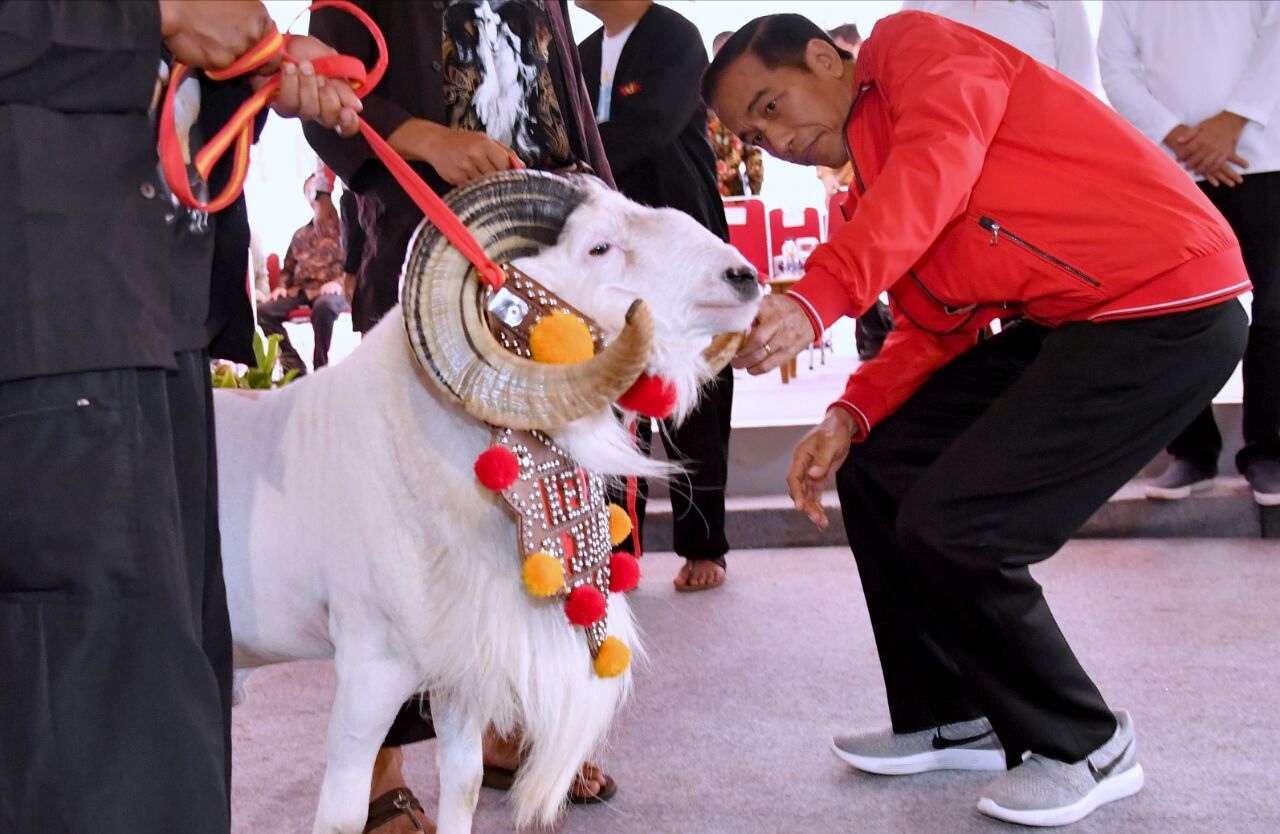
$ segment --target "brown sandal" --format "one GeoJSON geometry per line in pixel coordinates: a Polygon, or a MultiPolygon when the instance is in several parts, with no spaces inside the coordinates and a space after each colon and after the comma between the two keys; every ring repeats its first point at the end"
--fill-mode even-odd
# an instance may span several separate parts
{"type": "MultiPolygon", "coordinates": [[[[514,783],[516,775],[515,771],[496,766],[486,765],[483,772],[482,787],[503,791],[509,791],[514,783]]],[[[618,789],[615,781],[606,774],[602,774],[604,778],[604,783],[598,792],[590,796],[582,796],[575,794],[571,788],[568,799],[571,804],[580,805],[591,805],[604,803],[613,798],[618,789]]]]}
{"type": "Polygon", "coordinates": [[[427,832],[415,812],[426,814],[421,804],[407,787],[402,787],[391,790],[372,801],[369,806],[368,818],[363,834],[368,834],[402,816],[409,817],[416,831],[427,832]]]}

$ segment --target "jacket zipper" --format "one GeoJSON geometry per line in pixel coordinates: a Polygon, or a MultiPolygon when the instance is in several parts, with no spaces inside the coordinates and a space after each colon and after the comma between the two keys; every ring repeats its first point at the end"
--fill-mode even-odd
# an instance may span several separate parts
{"type": "Polygon", "coordinates": [[[1096,280],[1078,269],[1035,246],[1008,230],[992,219],[984,216],[978,221],[981,228],[991,232],[990,245],[996,246],[1001,236],[1006,238],[1045,261],[1065,271],[1074,277],[1094,288],[1098,288],[1102,285],[1096,280]]]}

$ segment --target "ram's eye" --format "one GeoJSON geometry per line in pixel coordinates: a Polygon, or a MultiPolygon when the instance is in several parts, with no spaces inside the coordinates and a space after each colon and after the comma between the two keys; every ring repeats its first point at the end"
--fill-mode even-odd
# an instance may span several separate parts
{"type": "Polygon", "coordinates": [[[605,255],[611,248],[610,244],[606,243],[598,243],[590,249],[589,254],[596,257],[605,255]]]}

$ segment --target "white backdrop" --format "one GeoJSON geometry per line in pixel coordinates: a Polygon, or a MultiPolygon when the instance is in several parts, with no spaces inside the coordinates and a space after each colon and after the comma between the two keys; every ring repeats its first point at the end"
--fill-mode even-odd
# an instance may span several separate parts
{"type": "MultiPolygon", "coordinates": [[[[294,230],[308,221],[310,213],[301,192],[301,182],[314,170],[315,159],[296,121],[279,119],[273,113],[255,149],[246,189],[251,224],[267,252],[284,252],[294,230]]],[[[721,31],[734,30],[757,16],[785,11],[803,14],[825,29],[844,23],[856,23],[865,37],[878,19],[899,10],[900,0],[663,0],[662,4],[675,9],[699,27],[709,53],[712,38],[721,31]]],[[[811,170],[766,156],[763,196],[771,205],[789,208],[823,204],[823,189],[811,170]]],[[[293,24],[292,31],[305,33],[307,0],[265,0],[280,28],[293,24]]],[[[581,41],[598,27],[598,20],[573,6],[569,17],[576,38],[581,41]]],[[[1102,0],[1084,0],[1095,39],[1100,20],[1102,0]]]]}

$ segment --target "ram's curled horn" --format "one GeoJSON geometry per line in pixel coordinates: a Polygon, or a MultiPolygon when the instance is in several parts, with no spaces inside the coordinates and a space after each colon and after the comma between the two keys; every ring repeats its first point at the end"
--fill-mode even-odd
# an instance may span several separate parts
{"type": "MultiPolygon", "coordinates": [[[[624,329],[603,351],[587,361],[565,365],[541,364],[507,351],[491,333],[485,315],[486,288],[464,256],[428,221],[423,221],[411,241],[405,263],[402,303],[409,339],[418,360],[441,387],[459,399],[465,410],[479,420],[509,428],[550,430],[609,407],[645,370],[653,344],[653,319],[644,302],[636,301],[628,312],[624,329]]],[[[494,174],[451,193],[446,202],[491,258],[500,265],[556,244],[568,216],[585,200],[585,192],[569,178],[543,172],[520,170],[494,174]]]]}
{"type": "Polygon", "coordinates": [[[744,340],[745,334],[741,332],[720,333],[703,352],[703,358],[707,361],[712,374],[718,374],[735,356],[744,340]]]}

